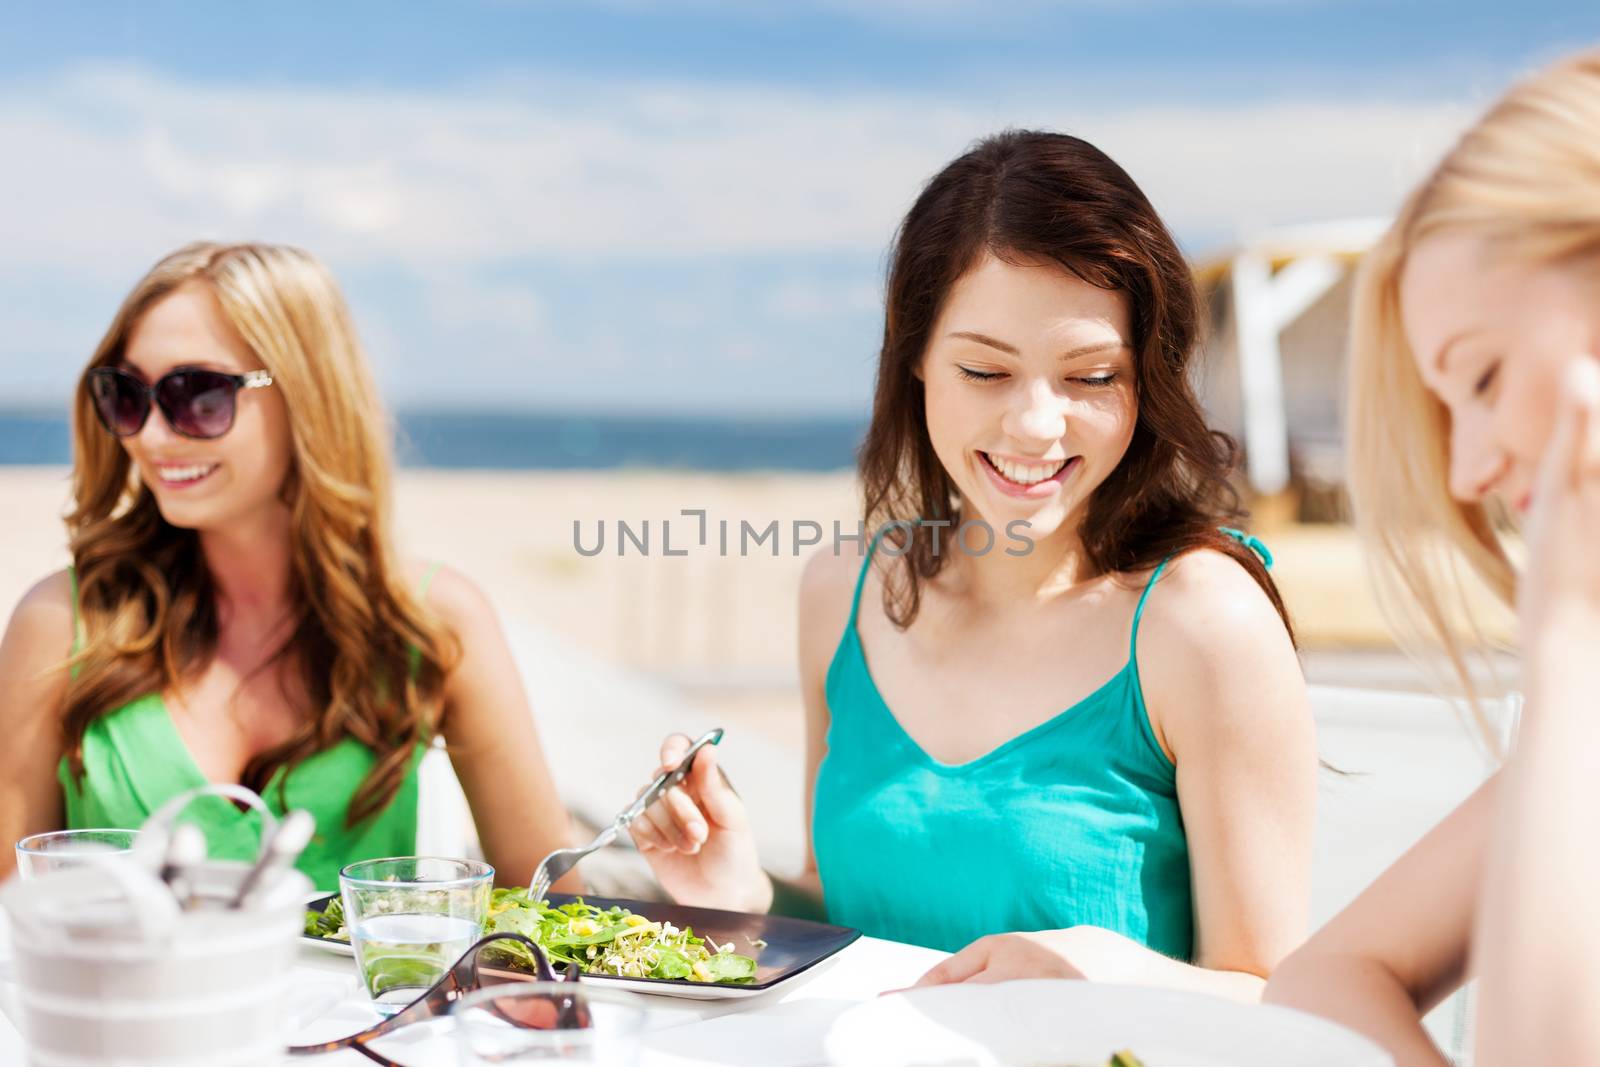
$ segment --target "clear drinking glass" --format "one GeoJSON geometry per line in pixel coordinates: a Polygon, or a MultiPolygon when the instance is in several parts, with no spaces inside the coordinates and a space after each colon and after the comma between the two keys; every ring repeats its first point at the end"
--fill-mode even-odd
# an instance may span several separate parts
{"type": "Polygon", "coordinates": [[[136,830],[104,828],[100,829],[78,829],[40,833],[20,839],[15,846],[19,874],[24,879],[35,879],[56,870],[83,864],[87,857],[129,853],[140,833],[136,830]]]}
{"type": "Polygon", "coordinates": [[[481,935],[488,917],[494,869],[483,862],[437,857],[400,857],[353,862],[341,871],[340,882],[346,925],[367,990],[380,1011],[396,1011],[435,983],[481,935]]]}
{"type": "Polygon", "coordinates": [[[575,1067],[634,1067],[639,1055],[647,1012],[625,993],[566,982],[514,982],[482,988],[457,1000],[452,1009],[460,1067],[481,1067],[488,1064],[513,1064],[557,1062],[575,1067]]]}

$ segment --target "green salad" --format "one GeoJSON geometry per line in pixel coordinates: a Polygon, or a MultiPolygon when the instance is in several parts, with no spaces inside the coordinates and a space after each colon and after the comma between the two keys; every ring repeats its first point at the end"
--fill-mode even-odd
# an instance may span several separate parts
{"type": "MultiPolygon", "coordinates": [[[[720,984],[747,984],[755,979],[756,960],[734,952],[732,943],[720,946],[670,922],[655,922],[617,906],[602,909],[578,899],[560,906],[529,899],[525,888],[494,889],[485,933],[519,933],[540,946],[558,971],[574,961],[584,973],[631,978],[671,979],[720,984]]],[[[307,911],[304,933],[319,938],[348,941],[341,900],[334,898],[323,912],[307,911]]],[[[509,940],[492,948],[493,957],[521,970],[536,971],[531,951],[520,944],[509,940]]]]}

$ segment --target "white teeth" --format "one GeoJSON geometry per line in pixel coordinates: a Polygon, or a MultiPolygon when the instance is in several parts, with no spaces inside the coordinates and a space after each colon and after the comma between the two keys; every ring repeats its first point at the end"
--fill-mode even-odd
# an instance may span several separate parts
{"type": "Polygon", "coordinates": [[[1065,466],[1067,460],[1057,461],[1044,465],[1022,465],[984,452],[985,457],[993,467],[1009,481],[1023,485],[1037,484],[1053,477],[1065,466]]]}
{"type": "Polygon", "coordinates": [[[162,481],[170,483],[193,481],[205,476],[215,469],[216,464],[202,464],[183,467],[161,467],[157,470],[162,481]]]}

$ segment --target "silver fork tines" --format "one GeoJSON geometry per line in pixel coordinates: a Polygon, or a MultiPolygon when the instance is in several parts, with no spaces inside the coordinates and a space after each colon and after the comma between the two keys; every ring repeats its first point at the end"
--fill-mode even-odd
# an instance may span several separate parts
{"type": "Polygon", "coordinates": [[[676,767],[657,776],[645,790],[588,844],[582,847],[557,849],[545,857],[538,866],[529,885],[529,900],[537,901],[544,900],[551,884],[572,870],[582,858],[610,844],[641,814],[670,789],[680,783],[687,776],[699,751],[708,744],[719,744],[724,732],[722,728],[715,728],[696,740],[676,767]]]}

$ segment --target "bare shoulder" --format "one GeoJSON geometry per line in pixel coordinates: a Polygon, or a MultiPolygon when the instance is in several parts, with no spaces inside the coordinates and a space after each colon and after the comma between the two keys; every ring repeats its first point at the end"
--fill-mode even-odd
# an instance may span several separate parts
{"type": "Polygon", "coordinates": [[[819,617],[830,625],[836,623],[841,629],[848,616],[856,582],[864,560],[856,554],[839,552],[824,546],[810,555],[802,571],[800,595],[802,620],[819,617]]]}
{"type": "Polygon", "coordinates": [[[1173,561],[1150,594],[1139,632],[1137,650],[1140,676],[1153,725],[1164,746],[1181,754],[1248,737],[1267,739],[1286,731],[1309,736],[1309,704],[1299,660],[1285,625],[1268,595],[1245,568],[1224,553],[1209,549],[1193,551],[1173,561]],[[1283,714],[1290,707],[1300,709],[1300,714],[1283,714]]]}
{"type": "Polygon", "coordinates": [[[0,835],[8,840],[65,825],[61,788],[56,777],[65,741],[61,720],[69,678],[64,666],[71,652],[73,621],[72,587],[66,571],[60,571],[34,584],[15,606],[0,645],[0,761],[0,835]]]}
{"type": "Polygon", "coordinates": [[[1289,646],[1287,628],[1265,590],[1238,561],[1214,549],[1200,549],[1182,555],[1169,564],[1147,600],[1139,637],[1141,652],[1150,649],[1164,656],[1183,656],[1261,646],[1277,649],[1289,646]]]}
{"type": "Polygon", "coordinates": [[[459,632],[493,621],[495,615],[492,603],[478,584],[451,566],[433,560],[408,560],[404,565],[407,584],[413,590],[420,590],[426,585],[424,604],[448,626],[459,632]]]}
{"type": "Polygon", "coordinates": [[[53,704],[64,691],[67,679],[64,671],[58,670],[71,653],[73,641],[73,609],[71,587],[67,572],[63,570],[44,578],[29,589],[14,608],[0,645],[0,720],[16,725],[21,715],[53,704]]]}
{"type": "Polygon", "coordinates": [[[414,592],[426,586],[422,604],[458,643],[461,659],[451,668],[444,689],[445,704],[439,729],[448,736],[477,722],[489,721],[482,717],[487,710],[491,719],[516,705],[510,694],[515,690],[518,700],[524,700],[505,629],[491,601],[476,582],[452,567],[433,561],[407,562],[404,567],[409,586],[414,592]],[[485,699],[490,693],[499,694],[498,699],[485,699]]]}
{"type": "Polygon", "coordinates": [[[47,576],[34,584],[22,597],[13,610],[7,632],[8,643],[13,638],[28,647],[53,648],[58,658],[63,658],[71,651],[74,611],[71,582],[68,572],[64,569],[47,576]]]}
{"type": "Polygon", "coordinates": [[[801,576],[799,606],[800,643],[803,657],[831,649],[839,640],[848,621],[856,582],[863,564],[862,557],[853,553],[837,552],[830,546],[813,551],[806,563],[801,576]]]}

